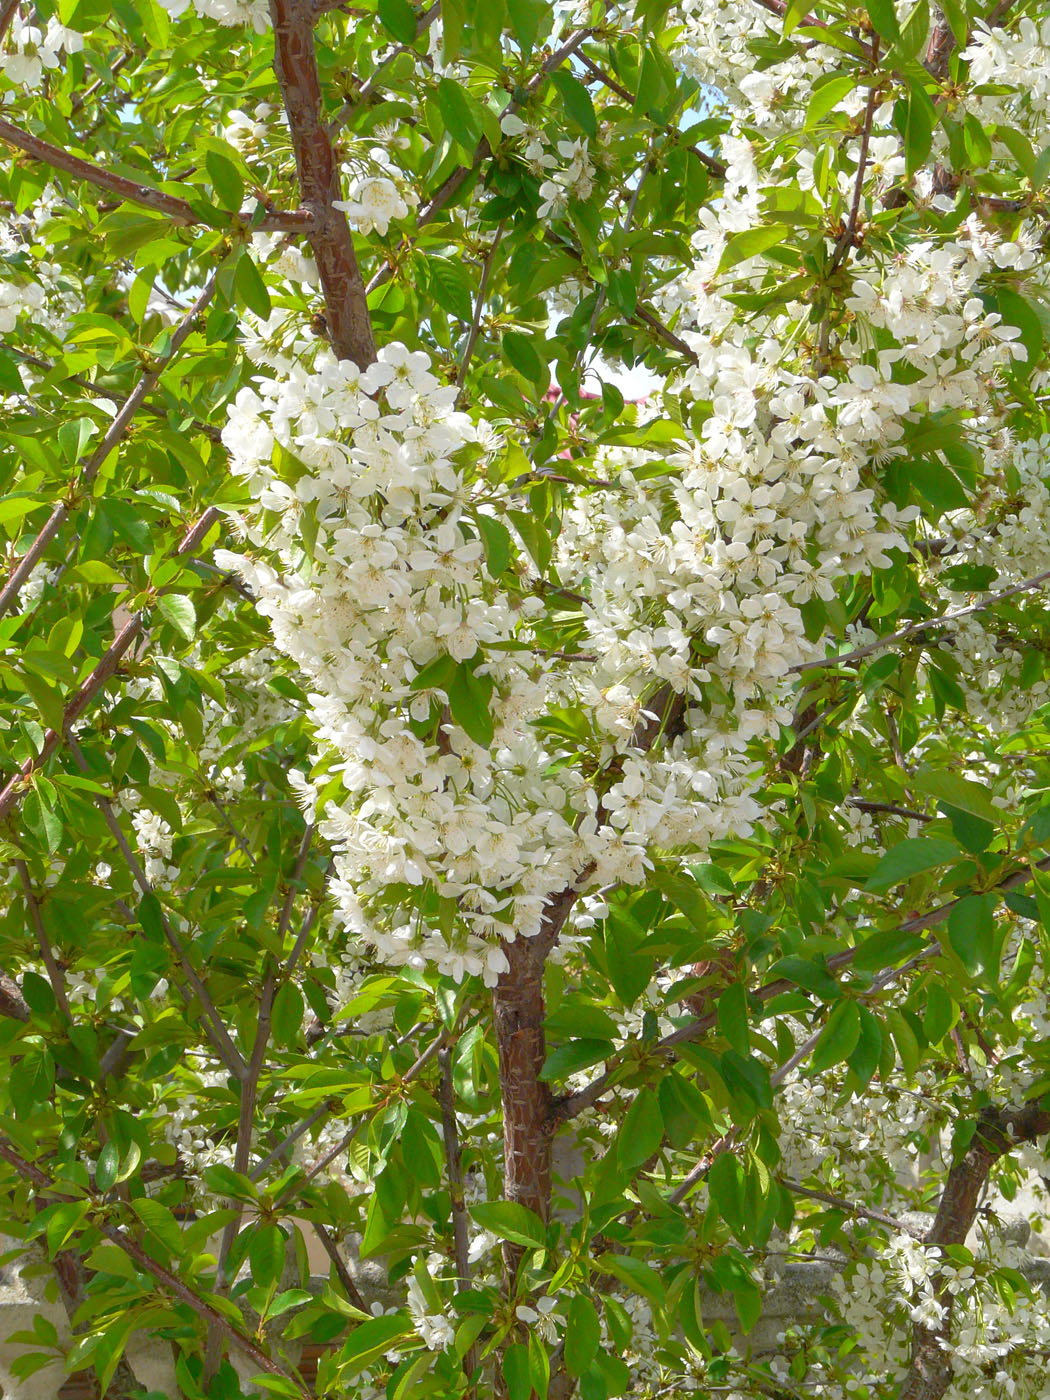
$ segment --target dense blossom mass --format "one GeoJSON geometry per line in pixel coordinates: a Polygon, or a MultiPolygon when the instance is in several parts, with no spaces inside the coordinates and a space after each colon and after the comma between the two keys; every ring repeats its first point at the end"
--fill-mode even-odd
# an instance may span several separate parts
{"type": "Polygon", "coordinates": [[[160,1392],[187,1400],[502,1395],[508,1400],[725,1395],[732,1400],[1038,1400],[1046,1394],[1045,1254],[1050,840],[1050,454],[1046,226],[1050,185],[1050,18],[1045,5],[875,0],[862,9],[714,0],[323,5],[287,0],[128,0],[122,5],[0,3],[0,137],[20,153],[0,179],[1,530],[0,809],[8,893],[0,926],[0,1202],[26,1287],[52,1267],[59,1291],[0,1353],[0,1390],[35,1400],[87,1367],[116,1400],[160,1392]]]}

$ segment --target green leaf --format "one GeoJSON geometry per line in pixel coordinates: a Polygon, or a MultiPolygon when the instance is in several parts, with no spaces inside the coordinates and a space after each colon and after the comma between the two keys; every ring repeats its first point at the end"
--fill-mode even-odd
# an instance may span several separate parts
{"type": "Polygon", "coordinates": [[[1003,813],[991,800],[987,787],[952,772],[932,768],[924,765],[910,779],[911,785],[918,791],[996,825],[1001,822],[1003,813]]]}
{"type": "Polygon", "coordinates": [[[509,1201],[496,1201],[469,1206],[469,1211],[476,1223],[499,1238],[523,1245],[542,1248],[546,1243],[546,1228],[538,1215],[528,1208],[518,1203],[509,1201]]]}
{"type": "Polygon", "coordinates": [[[589,137],[594,138],[597,134],[597,121],[591,97],[586,87],[565,68],[554,70],[550,75],[550,80],[559,92],[568,115],[585,133],[589,137]]]}
{"type": "Polygon", "coordinates": [[[743,1055],[748,1055],[750,1048],[749,1019],[746,989],[741,982],[733,982],[719,994],[716,1007],[717,1022],[719,1030],[733,1048],[743,1055]]]}
{"type": "Polygon", "coordinates": [[[929,34],[930,17],[928,0],[914,0],[900,31],[900,36],[897,46],[897,53],[913,59],[918,56],[929,34]]]}
{"type": "Polygon", "coordinates": [[[221,207],[231,211],[240,212],[244,199],[244,182],[234,163],[212,149],[205,152],[205,166],[221,207]]]}
{"type": "Polygon", "coordinates": [[[746,1193],[746,1183],[742,1166],[732,1151],[723,1151],[716,1156],[709,1171],[707,1180],[710,1196],[726,1224],[744,1239],[748,1236],[746,1193]]]}
{"type": "Polygon", "coordinates": [[[548,1054],[540,1071],[540,1079],[546,1081],[559,1081],[589,1066],[606,1060],[614,1053],[615,1047],[611,1041],[586,1038],[572,1041],[555,1049],[548,1054]]]}
{"type": "Polygon", "coordinates": [[[782,978],[792,982],[824,1000],[837,1001],[841,995],[841,990],[835,979],[822,964],[793,955],[781,959],[769,969],[770,978],[782,978]]]}
{"type": "Polygon", "coordinates": [[[515,1343],[508,1347],[503,1357],[502,1368],[509,1400],[529,1400],[532,1390],[532,1386],[528,1347],[520,1343],[515,1343]]]}
{"type": "Polygon", "coordinates": [[[926,871],[959,859],[959,849],[954,844],[939,838],[915,837],[902,840],[889,849],[881,859],[875,871],[864,887],[866,891],[874,893],[883,891],[926,871]]]}
{"type": "Polygon", "coordinates": [[[855,81],[851,76],[843,75],[836,77],[832,77],[815,87],[808,103],[804,128],[808,130],[818,125],[846,96],[857,90],[855,81]]]}
{"type": "Polygon", "coordinates": [[[294,981],[289,980],[283,983],[275,996],[272,1011],[272,1026],[274,1038],[279,1045],[291,1047],[298,1043],[303,1028],[304,1003],[301,991],[294,981]]]}
{"type": "Polygon", "coordinates": [[[859,1033],[857,1043],[848,1058],[849,1068],[862,1086],[867,1085],[879,1067],[882,1049],[882,1030],[877,1017],[864,1006],[860,1006],[858,1010],[859,1018],[859,1033]]]}
{"type": "Polygon", "coordinates": [[[188,641],[193,641],[196,631],[196,613],[192,601],[186,595],[170,594],[161,594],[157,601],[157,607],[162,616],[188,641]]]}
{"type": "Polygon", "coordinates": [[[490,710],[490,705],[493,692],[493,682],[489,676],[478,676],[474,669],[465,664],[459,664],[448,688],[449,706],[453,720],[461,727],[472,741],[485,749],[491,745],[494,735],[494,728],[490,710]]]}
{"type": "Polygon", "coordinates": [[[569,1300],[564,1345],[565,1365],[571,1375],[579,1377],[589,1368],[597,1353],[601,1337],[600,1321],[593,1303],[588,1297],[578,1294],[569,1300]]]}
{"type": "Polygon", "coordinates": [[[947,941],[967,971],[974,972],[982,968],[988,968],[992,949],[994,945],[996,896],[990,893],[966,896],[951,909],[947,922],[947,941]]]}
{"type": "Polygon", "coordinates": [[[831,1012],[813,1052],[810,1067],[811,1073],[818,1074],[849,1058],[859,1041],[861,1032],[859,1009],[855,1001],[841,1001],[831,1012]]]}
{"type": "Polygon", "coordinates": [[[377,12],[382,25],[401,43],[407,45],[414,43],[417,29],[417,15],[414,7],[406,0],[378,0],[377,12]]]}
{"type": "Polygon", "coordinates": [[[1015,291],[1007,287],[998,287],[995,293],[999,311],[1005,324],[1016,327],[1021,331],[1020,339],[1027,352],[1029,366],[1039,362],[1043,354],[1044,338],[1042,322],[1031,304],[1015,291]]]}
{"type": "Polygon", "coordinates": [[[285,1237],[279,1226],[272,1224],[257,1224],[252,1230],[248,1252],[248,1256],[252,1277],[256,1283],[265,1288],[275,1285],[279,1282],[284,1269],[285,1259],[285,1237]]]}
{"type": "Polygon", "coordinates": [[[487,570],[492,578],[497,579],[504,573],[515,553],[510,533],[506,526],[500,521],[490,516],[478,514],[473,520],[484,544],[487,570]]]}
{"type": "Polygon", "coordinates": [[[878,34],[889,44],[898,42],[900,38],[900,30],[893,0],[867,0],[868,13],[873,26],[878,34]]]}
{"type": "MultiPolygon", "coordinates": [[[[931,100],[920,84],[909,84],[908,97],[899,99],[895,105],[893,121],[904,143],[907,172],[911,176],[925,163],[931,151],[933,132],[936,120],[936,113],[931,100]]],[[[925,4],[925,0],[918,0],[918,3],[925,4]]]]}
{"type": "Polygon", "coordinates": [[[112,1139],[102,1147],[95,1169],[95,1183],[97,1191],[105,1193],[110,1190],[116,1181],[120,1163],[119,1149],[112,1139]]]}
{"type": "Polygon", "coordinates": [[[413,692],[428,689],[447,690],[454,679],[458,669],[458,663],[446,652],[423,666],[412,681],[410,687],[413,692]]]}
{"type": "Polygon", "coordinates": [[[546,391],[550,378],[548,366],[537,351],[531,338],[519,332],[507,331],[502,336],[503,351],[511,365],[542,393],[546,391]]]}
{"type": "Polygon", "coordinates": [[[473,317],[472,282],[463,265],[435,256],[427,259],[426,266],[431,293],[440,306],[463,322],[469,323],[473,317]]]}
{"type": "Polygon", "coordinates": [[[54,992],[49,981],[31,969],[27,969],[22,975],[21,988],[23,996],[31,1011],[39,1015],[47,1017],[54,1013],[56,1006],[54,992]]]}
{"type": "Polygon", "coordinates": [[[457,142],[471,155],[480,141],[482,134],[482,121],[479,107],[476,101],[463,86],[448,78],[441,78],[437,84],[436,99],[443,120],[448,130],[457,142]]]}
{"type": "Polygon", "coordinates": [[[18,1059],[10,1064],[8,1075],[8,1088],[15,1113],[18,1118],[28,1118],[50,1100],[54,1084],[54,1061],[48,1051],[34,1048],[27,1051],[18,1059]]]}
{"type": "Polygon", "coordinates": [[[742,261],[754,257],[783,242],[790,236],[792,229],[788,224],[771,224],[735,233],[728,239],[717,269],[718,274],[722,274],[742,261]]]}
{"type": "Polygon", "coordinates": [[[83,1200],[59,1203],[55,1206],[48,1218],[45,1233],[49,1252],[52,1258],[61,1251],[72,1235],[83,1222],[90,1208],[90,1201],[83,1200]]]}
{"type": "Polygon", "coordinates": [[[640,1259],[628,1254],[605,1253],[599,1260],[600,1272],[610,1274],[619,1279],[633,1291],[646,1298],[657,1307],[662,1307],[667,1300],[666,1291],[662,1281],[657,1273],[640,1259]]]}
{"type": "Polygon", "coordinates": [[[544,1025],[548,1035],[553,1034],[560,1036],[583,1037],[594,1039],[611,1040],[619,1035],[619,1028],[613,1018],[604,1009],[581,1002],[577,997],[562,1002],[556,1010],[545,1018],[544,1025]]]}
{"type": "Polygon", "coordinates": [[[650,1088],[644,1087],[637,1092],[628,1109],[617,1137],[617,1156],[622,1169],[628,1170],[641,1165],[658,1151],[663,1140],[663,1121],[656,1093],[650,1088]]]}
{"type": "Polygon", "coordinates": [[[252,258],[245,251],[238,260],[236,266],[234,283],[238,299],[261,319],[266,320],[270,316],[272,307],[268,290],[252,258]]]}
{"type": "MultiPolygon", "coordinates": [[[[0,499],[0,523],[19,520],[36,509],[43,503],[38,497],[21,494],[12,494],[0,499]]],[[[15,392],[23,392],[20,387],[15,392]]]]}

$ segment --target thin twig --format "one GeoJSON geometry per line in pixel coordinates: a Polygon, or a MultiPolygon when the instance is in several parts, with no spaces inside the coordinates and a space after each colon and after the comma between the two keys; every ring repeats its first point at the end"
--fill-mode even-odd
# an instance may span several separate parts
{"type": "MultiPolygon", "coordinates": [[[[582,53],[578,56],[582,64],[606,87],[634,107],[637,98],[598,64],[587,53],[582,53]]],[[[689,144],[683,148],[695,155],[706,168],[718,178],[724,178],[728,171],[724,163],[704,151],[695,145],[689,144]]],[[[679,134],[677,130],[668,129],[675,137],[679,134]]]]}
{"type": "Polygon", "coordinates": [[[312,1224],[318,1239],[335,1268],[338,1277],[351,1303],[366,1315],[369,1310],[357,1287],[355,1282],[339,1252],[338,1247],[324,1224],[314,1220],[312,1224]]]}
{"type": "Polygon", "coordinates": [[[295,942],[286,960],[281,972],[281,978],[284,982],[290,977],[302,954],[319,913],[320,907],[324,900],[328,882],[335,862],[331,858],[324,874],[321,888],[311,903],[304,918],[295,942]]]}
{"type": "MultiPolygon", "coordinates": [[[[550,1117],[554,1123],[565,1122],[595,1103],[612,1083],[616,1072],[616,1067],[607,1070],[582,1089],[553,1101],[550,1117]]],[[[892,928],[881,932],[898,935],[924,932],[945,922],[954,910],[975,892],[968,890],[924,914],[916,914],[892,928]]],[[[644,1047],[649,1054],[672,1052],[680,1045],[697,1039],[717,1025],[717,1015],[712,1012],[695,1019],[651,1045],[644,1047]]],[[[887,968],[874,979],[869,994],[882,990],[941,951],[939,942],[932,940],[900,966],[887,968]]],[[[1014,870],[983,892],[1001,894],[1028,884],[1036,872],[1050,871],[1050,855],[1014,870]]],[[[786,978],[779,978],[751,993],[753,999],[763,1004],[784,993],[797,990],[796,984],[786,978]]],[[[829,973],[844,970],[852,964],[863,943],[828,956],[825,963],[829,973]]]]}
{"type": "MultiPolygon", "coordinates": [[[[117,391],[98,385],[80,375],[68,375],[62,382],[73,384],[94,396],[122,406],[126,404],[128,396],[117,391]]],[[[5,345],[5,349],[23,361],[46,372],[62,371],[60,367],[39,356],[12,345],[5,345]]],[[[194,430],[208,437],[210,441],[221,444],[221,429],[194,419],[190,423],[194,430]]],[[[169,414],[163,409],[148,403],[142,403],[142,411],[167,422],[169,414]]]]}
{"type": "Polygon", "coordinates": [[[143,375],[138,384],[115,417],[98,445],[82,465],[65,496],[54,508],[50,517],[14,570],[0,593],[0,618],[10,611],[16,601],[21,588],[68,516],[91,485],[102,466],[124,437],[143,402],[156,385],[164,371],[172,362],[194,328],[197,318],[213,298],[217,284],[217,274],[213,273],[202,291],[173,332],[167,353],[143,375]]]}
{"type": "MultiPolygon", "coordinates": [[[[441,1117],[452,1211],[455,1257],[460,1288],[468,1288],[471,1276],[469,1257],[469,1234],[465,1202],[460,1142],[456,1115],[451,1053],[447,1045],[439,1051],[441,1117]]],[[[468,1373],[474,1369],[467,1365],[468,1373]]]]}
{"type": "Polygon", "coordinates": [[[954,622],[987,610],[1006,598],[1044,587],[1050,580],[1050,571],[1046,571],[1019,583],[986,595],[980,602],[913,623],[893,633],[846,653],[797,664],[788,668],[789,673],[802,673],[849,664],[883,650],[932,628],[947,626],[954,622]]]}
{"type": "MultiPolygon", "coordinates": [[[[475,150],[470,165],[457,167],[446,179],[416,217],[415,224],[417,229],[431,221],[450,201],[465,182],[493,152],[487,138],[482,138],[475,150]]],[[[540,68],[524,86],[524,101],[512,101],[505,109],[503,115],[515,114],[530,96],[538,90],[548,75],[576,53],[582,43],[595,32],[591,25],[576,31],[544,61],[540,68]]],[[[393,267],[388,265],[379,269],[368,282],[366,290],[369,295],[386,283],[393,274],[393,267]]]]}
{"type": "MultiPolygon", "coordinates": [[[[242,1080],[247,1072],[247,1065],[232,1039],[200,976],[190,961],[187,952],[158,901],[160,923],[169,946],[176,955],[188,985],[201,1004],[206,1032],[218,1056],[236,1079],[242,1080]]],[[[144,895],[155,895],[153,887],[121,827],[109,800],[103,793],[95,793],[94,798],[140,893],[144,895]]],[[[73,734],[67,734],[67,741],[71,754],[82,772],[91,772],[86,760],[73,734]]],[[[192,999],[186,989],[181,989],[184,999],[188,1002],[192,999]]]]}
{"type": "MultiPolygon", "coordinates": [[[[64,707],[61,728],[47,730],[38,752],[24,762],[20,770],[11,777],[0,793],[0,819],[14,808],[31,785],[32,778],[70,735],[71,729],[116,672],[121,662],[141,634],[146,613],[138,612],[130,617],[121,628],[110,647],[64,707]]],[[[221,517],[217,508],[211,506],[187,533],[176,550],[176,556],[186,555],[196,549],[221,517]]]]}
{"type": "Polygon", "coordinates": [[[259,1181],[269,1167],[276,1161],[323,1117],[333,1111],[332,1102],[326,1101],[321,1104],[307,1117],[290,1130],[274,1148],[252,1168],[248,1175],[252,1181],[259,1181]]]}
{"type": "MultiPolygon", "coordinates": [[[[383,73],[402,53],[415,51],[412,45],[398,44],[380,62],[353,98],[348,99],[327,124],[326,131],[329,138],[334,138],[361,106],[370,101],[379,86],[379,81],[383,73]]],[[[416,27],[416,41],[431,28],[441,12],[441,0],[435,0],[419,18],[416,27]]]]}
{"type": "Polygon", "coordinates": [[[790,1178],[782,1177],[778,1179],[780,1185],[793,1194],[824,1203],[851,1216],[870,1220],[887,1226],[896,1232],[905,1233],[916,1239],[923,1239],[922,1233],[898,1218],[830,1193],[806,1187],[801,1183],[790,1178]]]}
{"type": "Polygon", "coordinates": [[[475,302],[472,321],[460,364],[456,375],[455,384],[462,394],[470,362],[480,331],[481,321],[489,283],[494,265],[495,257],[502,239],[505,224],[502,220],[497,227],[485,259],[475,302]]]}
{"type": "MultiPolygon", "coordinates": [[[[104,1236],[123,1250],[139,1269],[151,1276],[176,1298],[187,1305],[206,1322],[217,1327],[235,1347],[268,1374],[281,1377],[291,1382],[302,1400],[314,1400],[313,1392],[297,1377],[293,1375],[258,1347],[254,1341],[198,1295],[181,1279],[156,1261],[129,1235],[101,1219],[95,1219],[94,1225],[104,1236]]],[[[58,1192],[53,1180],[19,1153],[9,1138],[0,1133],[0,1157],[9,1163],[22,1178],[57,1201],[68,1202],[74,1199],[58,1192]]]]}
{"type": "Polygon", "coordinates": [[[864,800],[856,797],[850,797],[846,799],[848,805],[860,811],[873,814],[884,814],[896,816],[925,823],[932,819],[928,814],[914,809],[902,807],[891,803],[864,800]]]}
{"type": "Polygon", "coordinates": [[[43,919],[41,907],[33,889],[28,867],[23,859],[16,859],[14,864],[18,874],[41,954],[57,1004],[64,1018],[71,1023],[73,1018],[61,970],[58,966],[43,919]]]}

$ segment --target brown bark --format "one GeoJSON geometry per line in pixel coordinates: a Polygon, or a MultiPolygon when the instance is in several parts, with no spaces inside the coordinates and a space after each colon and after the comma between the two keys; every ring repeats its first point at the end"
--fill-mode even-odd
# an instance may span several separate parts
{"type": "Polygon", "coordinates": [[[313,0],[271,0],[270,7],[275,39],[274,66],[288,120],[296,162],[302,203],[314,219],[307,236],[316,262],[325,303],[328,334],[336,354],[365,368],[376,360],[376,351],[363,283],[345,214],[332,206],[341,198],[338,163],[321,115],[322,99],[312,31],[316,12],[313,0]]]}
{"type": "MultiPolygon", "coordinates": [[[[975,1218],[979,1199],[993,1165],[1017,1143],[1030,1142],[1050,1132],[1050,1112],[1032,1102],[1019,1109],[986,1107],[980,1114],[974,1136],[962,1159],[950,1170],[935,1219],[925,1237],[926,1245],[945,1246],[964,1243],[975,1218]]],[[[915,1326],[910,1371],[899,1393],[899,1400],[941,1400],[954,1377],[950,1346],[953,1297],[940,1276],[935,1281],[935,1293],[947,1312],[938,1327],[915,1326]]]]}
{"type": "MultiPolygon", "coordinates": [[[[543,962],[549,946],[542,948],[542,934],[535,939],[520,939],[503,947],[511,968],[501,975],[493,994],[494,1022],[498,1046],[504,1123],[504,1198],[530,1208],[543,1219],[548,1217],[551,1189],[552,1134],[549,1087],[538,1077],[546,1055],[544,1029],[543,962]]],[[[509,1250],[507,1259],[520,1257],[520,1251],[509,1250]]]]}

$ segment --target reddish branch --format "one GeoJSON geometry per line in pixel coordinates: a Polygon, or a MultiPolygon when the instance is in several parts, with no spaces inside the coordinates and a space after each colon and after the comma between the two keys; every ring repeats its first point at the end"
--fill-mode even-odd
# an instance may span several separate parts
{"type": "MultiPolygon", "coordinates": [[[[62,744],[64,735],[89,707],[117,670],[120,663],[142,632],[145,618],[144,611],[132,615],[120,630],[110,647],[64,707],[61,728],[46,731],[40,751],[25,762],[0,792],[0,818],[5,817],[17,804],[30,785],[33,776],[62,744]]],[[[208,509],[194,527],[185,535],[176,552],[179,556],[194,552],[220,517],[219,511],[213,507],[208,509]]]]}
{"type": "MultiPolygon", "coordinates": [[[[926,1245],[944,1247],[964,1242],[974,1222],[980,1197],[993,1166],[1017,1144],[1030,1143],[1050,1132],[1050,1111],[1030,1102],[1019,1109],[989,1107],[981,1110],[973,1138],[963,1157],[950,1170],[935,1220],[925,1237],[926,1245]]],[[[941,1400],[952,1381],[951,1328],[954,1298],[942,1273],[934,1278],[934,1293],[946,1312],[941,1322],[931,1329],[918,1324],[914,1330],[910,1371],[899,1393],[899,1400],[941,1400]]]]}
{"type": "Polygon", "coordinates": [[[119,444],[129,429],[136,414],[194,328],[197,318],[213,298],[217,278],[213,275],[173,332],[167,354],[147,371],[122,406],[96,448],[84,462],[63,500],[56,504],[50,517],[16,567],[0,592],[0,618],[10,611],[31,572],[97,475],[103,464],[119,444]]]}
{"type": "Polygon", "coordinates": [[[19,0],[4,0],[0,5],[0,41],[1,43],[10,25],[12,19],[19,5],[19,0]]]}
{"type": "Polygon", "coordinates": [[[322,99],[314,45],[313,27],[316,11],[312,0],[271,0],[270,8],[275,40],[274,66],[288,120],[297,168],[302,203],[312,216],[313,224],[307,236],[316,262],[325,302],[328,331],[335,354],[364,368],[376,361],[376,352],[364,285],[355,254],[351,232],[345,214],[333,206],[341,197],[338,162],[321,114],[322,99]]]}
{"type": "MultiPolygon", "coordinates": [[[[545,1220],[550,1209],[553,1138],[560,1120],[547,1083],[539,1077],[545,1058],[543,973],[545,962],[594,867],[588,864],[573,882],[546,902],[540,931],[535,937],[502,944],[510,969],[500,976],[493,994],[494,1026],[498,1045],[504,1128],[504,1198],[525,1205],[545,1220]]],[[[665,685],[648,701],[648,712],[636,727],[631,747],[644,752],[682,732],[688,700],[665,685]]],[[[507,1245],[503,1253],[508,1272],[512,1276],[522,1251],[507,1245]]],[[[605,773],[608,784],[615,780],[619,770],[615,761],[605,773]]],[[[596,814],[599,825],[606,817],[601,803],[596,814]]]]}
{"type": "MultiPolygon", "coordinates": [[[[181,225],[201,224],[201,217],[188,202],[117,174],[62,149],[24,130],[5,119],[0,119],[0,140],[39,161],[116,195],[123,200],[141,205],[165,216],[181,225]]],[[[255,228],[265,231],[308,232],[313,222],[311,212],[304,210],[268,213],[255,228]]],[[[249,218],[231,213],[231,223],[248,228],[251,222],[249,218]]]]}

